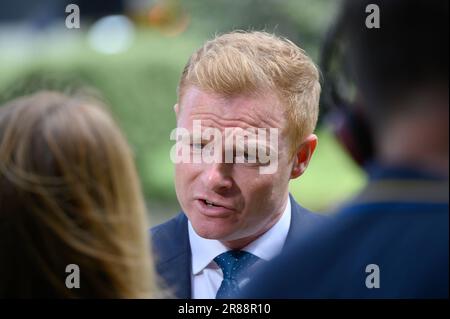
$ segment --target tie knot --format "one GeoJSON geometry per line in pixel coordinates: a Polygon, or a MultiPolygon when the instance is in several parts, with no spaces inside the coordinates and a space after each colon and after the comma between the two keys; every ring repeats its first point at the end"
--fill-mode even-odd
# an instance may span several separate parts
{"type": "Polygon", "coordinates": [[[222,270],[224,279],[235,279],[252,265],[257,262],[259,258],[252,254],[245,251],[237,250],[232,250],[221,254],[217,256],[214,260],[219,266],[222,270]]]}

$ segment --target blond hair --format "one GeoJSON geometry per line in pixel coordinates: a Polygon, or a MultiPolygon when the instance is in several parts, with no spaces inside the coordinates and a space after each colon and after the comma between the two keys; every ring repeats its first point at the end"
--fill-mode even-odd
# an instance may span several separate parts
{"type": "Polygon", "coordinates": [[[273,89],[284,106],[288,123],[287,132],[291,139],[291,155],[295,154],[297,147],[302,143],[303,139],[314,131],[318,117],[318,108],[320,92],[319,73],[317,67],[304,51],[289,40],[269,33],[256,31],[251,32],[235,31],[217,37],[207,42],[191,56],[182,73],[179,88],[179,102],[187,85],[194,85],[204,90],[229,96],[245,93],[262,92],[266,89],[273,89]]]}
{"type": "Polygon", "coordinates": [[[144,203],[131,151],[122,133],[104,107],[97,101],[76,97],[70,97],[54,92],[42,92],[31,96],[18,99],[0,109],[0,297],[79,297],[126,298],[151,297],[155,282],[147,233],[148,227],[144,203]],[[67,264],[76,264],[80,270],[80,289],[68,289],[65,284],[67,264]]]}

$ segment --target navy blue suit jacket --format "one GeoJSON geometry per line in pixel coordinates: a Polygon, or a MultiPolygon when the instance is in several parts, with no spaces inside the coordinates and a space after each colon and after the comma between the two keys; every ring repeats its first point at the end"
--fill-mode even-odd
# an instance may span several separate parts
{"type": "Polygon", "coordinates": [[[448,298],[449,272],[449,234],[448,181],[423,176],[419,173],[398,169],[381,169],[372,173],[372,178],[367,188],[353,201],[343,208],[338,214],[316,229],[298,239],[293,248],[283,253],[258,274],[254,278],[240,297],[247,298],[413,298],[448,298]]]}
{"type": "MultiPolygon", "coordinates": [[[[151,235],[153,250],[156,261],[156,269],[158,274],[163,281],[163,285],[169,289],[176,297],[186,299],[191,298],[191,253],[188,232],[188,219],[182,211],[180,214],[166,222],[151,229],[151,235]]],[[[285,245],[285,249],[293,242],[297,235],[311,228],[322,221],[324,217],[310,212],[302,207],[290,196],[291,206],[291,224],[285,245]]]]}

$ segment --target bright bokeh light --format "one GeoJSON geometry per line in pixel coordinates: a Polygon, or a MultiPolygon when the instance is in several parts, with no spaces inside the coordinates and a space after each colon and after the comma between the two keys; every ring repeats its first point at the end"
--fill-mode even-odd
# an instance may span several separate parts
{"type": "Polygon", "coordinates": [[[115,54],[123,52],[129,49],[134,41],[135,33],[135,29],[133,23],[126,17],[122,15],[112,15],[101,18],[93,24],[88,33],[88,40],[91,47],[96,51],[105,54],[115,54]]]}

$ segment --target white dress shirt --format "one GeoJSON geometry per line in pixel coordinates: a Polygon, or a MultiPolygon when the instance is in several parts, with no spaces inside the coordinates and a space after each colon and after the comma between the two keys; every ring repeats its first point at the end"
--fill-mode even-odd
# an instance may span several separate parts
{"type": "MultiPolygon", "coordinates": [[[[214,262],[214,258],[230,249],[217,240],[206,239],[199,236],[194,230],[189,220],[188,226],[189,234],[189,238],[192,256],[191,290],[193,299],[214,299],[223,279],[222,269],[214,262]]],[[[281,252],[285,242],[290,227],[291,215],[291,205],[288,197],[286,206],[281,217],[268,231],[251,243],[242,249],[266,261],[271,259],[281,252]]]]}

